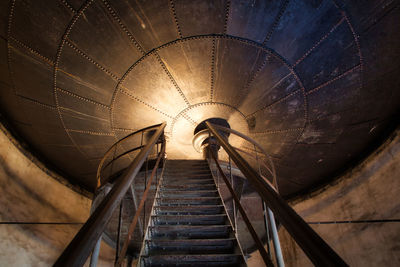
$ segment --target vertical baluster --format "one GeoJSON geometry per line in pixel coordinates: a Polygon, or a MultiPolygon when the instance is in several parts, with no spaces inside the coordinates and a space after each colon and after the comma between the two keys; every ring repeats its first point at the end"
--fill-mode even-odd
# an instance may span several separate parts
{"type": "Polygon", "coordinates": [[[272,211],[268,208],[267,207],[268,215],[269,219],[270,219],[272,235],[273,239],[274,250],[275,252],[275,256],[278,267],[283,267],[285,266],[281,249],[280,243],[274,216],[272,211]]]}
{"type": "Polygon", "coordinates": [[[122,227],[122,221],[123,203],[123,199],[122,199],[120,204],[119,213],[118,227],[116,248],[115,265],[118,261],[118,259],[120,248],[121,233],[122,227]]]}
{"type": "MultiPolygon", "coordinates": [[[[146,157],[145,174],[145,180],[144,189],[143,193],[147,188],[147,184],[148,170],[148,157],[146,157]]],[[[143,225],[146,225],[146,201],[144,202],[143,211],[143,225]]],[[[143,235],[142,236],[144,237],[142,237],[144,240],[145,232],[146,231],[143,231],[143,235]]],[[[149,190],[151,190],[151,184],[148,186],[150,186],[149,190]]],[[[143,195],[142,196],[143,198],[143,195]]]]}
{"type": "Polygon", "coordinates": [[[267,209],[266,203],[260,198],[262,202],[263,210],[263,214],[265,227],[267,238],[267,248],[269,257],[271,258],[271,254],[270,239],[269,222],[268,214],[267,209]]]}
{"type": "MultiPolygon", "coordinates": [[[[238,234],[237,227],[237,219],[236,208],[236,204],[233,198],[232,200],[233,216],[234,230],[236,235],[238,234]]],[[[229,155],[229,163],[230,179],[231,183],[233,188],[235,188],[234,184],[233,183],[232,167],[231,158],[229,155]]]]}
{"type": "MultiPolygon", "coordinates": [[[[145,162],[146,165],[146,169],[144,179],[144,186],[143,193],[146,189],[147,179],[147,158],[148,160],[147,156],[145,162]]],[[[144,227],[145,223],[145,206],[144,204],[143,219],[142,224],[144,227]]],[[[145,131],[142,131],[141,138],[141,147],[143,146],[144,132],[145,131]]],[[[142,233],[142,238],[144,238],[145,233],[144,229],[142,233]]],[[[140,222],[140,218],[139,216],[139,220],[140,222]]],[[[143,195],[142,196],[143,198],[143,195]]]]}
{"type": "MultiPolygon", "coordinates": [[[[265,202],[263,201],[262,200],[263,206],[263,210],[265,226],[267,233],[267,244],[269,257],[272,258],[271,255],[270,241],[269,228],[269,223],[271,226],[271,230],[273,239],[273,243],[275,255],[275,257],[278,267],[285,267],[282,254],[279,238],[276,226],[274,216],[271,210],[267,207],[265,202]]],[[[258,157],[257,150],[256,146],[254,145],[258,167],[259,172],[260,176],[262,176],[261,169],[258,157]]]]}
{"type": "MultiPolygon", "coordinates": [[[[156,157],[158,157],[159,151],[159,143],[157,143],[156,146],[156,157]]],[[[158,185],[158,169],[156,169],[156,174],[155,172],[156,180],[156,185],[158,185]]]]}
{"type": "MultiPolygon", "coordinates": [[[[262,200],[263,212],[264,221],[267,238],[267,247],[268,255],[270,258],[270,259],[272,258],[271,255],[270,238],[269,231],[269,223],[267,209],[265,202],[261,199],[262,200]]],[[[254,145],[253,144],[255,153],[258,169],[260,176],[262,175],[261,170],[260,164],[257,151],[257,147],[254,145]]]]}

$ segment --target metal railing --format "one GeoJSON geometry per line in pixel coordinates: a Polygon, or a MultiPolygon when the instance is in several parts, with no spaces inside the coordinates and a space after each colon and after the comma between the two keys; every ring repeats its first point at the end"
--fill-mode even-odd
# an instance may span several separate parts
{"type": "Polygon", "coordinates": [[[241,204],[241,203],[232,186],[222,169],[218,161],[214,151],[210,152],[212,158],[216,163],[216,165],[226,185],[236,204],[238,209],[241,214],[244,221],[257,247],[265,263],[268,267],[274,266],[262,242],[259,238],[256,231],[252,225],[244,209],[241,204]]]}
{"type": "MultiPolygon", "coordinates": [[[[334,250],[304,221],[286,202],[279,194],[277,189],[273,184],[277,185],[275,171],[272,163],[272,168],[268,168],[273,177],[272,182],[265,176],[261,173],[259,164],[259,172],[255,171],[245,159],[239,154],[238,149],[231,146],[226,138],[221,133],[221,131],[227,131],[243,137],[244,135],[230,129],[219,126],[206,122],[207,128],[216,141],[217,145],[220,145],[229,156],[229,161],[233,160],[237,167],[263,200],[266,207],[266,214],[270,216],[271,227],[274,228],[275,220],[273,217],[275,215],[279,221],[308,257],[316,266],[348,266],[334,250]]],[[[214,161],[218,170],[229,190],[255,243],[264,261],[267,266],[273,266],[270,256],[269,249],[266,251],[262,243],[255,232],[240,203],[240,199],[236,195],[231,184],[227,178],[218,161],[216,153],[211,147],[210,143],[206,149],[209,149],[209,154],[214,161]]],[[[282,255],[276,255],[276,261],[279,267],[283,265],[280,262],[282,255]]],[[[257,153],[257,148],[261,151],[263,151],[261,147],[256,144],[256,142],[252,142],[257,153]]],[[[209,143],[213,139],[209,138],[209,143]]],[[[248,156],[249,153],[243,153],[248,156]]],[[[275,254],[278,249],[275,248],[275,254]]],[[[246,140],[251,141],[248,137],[246,140]]]]}
{"type": "MultiPolygon", "coordinates": [[[[96,178],[97,182],[96,187],[96,191],[103,185],[107,183],[110,178],[117,175],[120,171],[125,169],[129,164],[122,165],[113,172],[113,168],[118,161],[124,158],[129,158],[129,162],[132,160],[131,155],[132,153],[137,152],[144,148],[145,137],[145,133],[151,133],[155,129],[161,126],[163,124],[157,124],[147,127],[143,128],[132,133],[124,137],[112,145],[107,151],[102,158],[99,164],[97,171],[96,178]],[[122,147],[131,141],[135,144],[127,149],[122,147]],[[104,178],[102,176],[106,169],[110,171],[108,175],[104,178]],[[116,155],[119,149],[126,150],[118,155],[116,155]]],[[[162,143],[164,141],[160,139],[156,141],[156,144],[162,143]]]]}
{"type": "MultiPolygon", "coordinates": [[[[121,250],[119,248],[119,239],[117,242],[117,250],[116,265],[121,265],[125,257],[128,245],[133,233],[132,227],[134,229],[138,221],[140,212],[142,211],[152,182],[158,167],[161,160],[165,158],[165,143],[164,130],[166,123],[164,123],[145,128],[135,132],[118,141],[107,151],[100,163],[97,174],[97,191],[110,180],[108,179],[102,181],[102,174],[104,170],[114,165],[116,161],[133,152],[138,151],[138,153],[131,163],[115,173],[110,172],[109,178],[121,173],[122,173],[115,181],[110,191],[105,196],[86,222],[55,263],[54,266],[83,266],[92,251],[98,255],[97,246],[106,227],[114,212],[119,205],[122,210],[121,202],[124,197],[131,188],[132,183],[144,164],[156,144],[161,143],[161,150],[159,153],[157,144],[157,159],[150,178],[147,182],[142,198],[138,206],[127,237],[121,250]],[[141,144],[116,156],[118,146],[141,133],[141,144]],[[115,153],[110,162],[105,163],[112,153],[115,153]],[[148,133],[147,140],[144,145],[144,132],[148,133]]],[[[120,212],[119,221],[119,225],[121,224],[121,216],[122,212],[120,212]]],[[[120,237],[120,226],[118,233],[118,240],[120,237]]],[[[91,261],[95,263],[97,259],[91,261]]]]}

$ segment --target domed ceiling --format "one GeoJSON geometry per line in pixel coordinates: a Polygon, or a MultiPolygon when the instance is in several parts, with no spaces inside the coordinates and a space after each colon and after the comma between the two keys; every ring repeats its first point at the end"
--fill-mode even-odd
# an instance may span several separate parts
{"type": "Polygon", "coordinates": [[[103,154],[114,142],[135,130],[164,121],[167,121],[168,158],[197,158],[201,156],[192,147],[193,129],[204,119],[214,117],[226,119],[231,127],[248,135],[259,142],[272,156],[277,168],[279,184],[283,195],[294,194],[328,178],[330,174],[341,168],[378,138],[394,118],[400,103],[399,72],[399,46],[400,13],[397,1],[368,1],[359,4],[328,0],[298,1],[291,0],[269,1],[216,0],[212,1],[153,0],[149,1],[16,0],[1,2],[1,103],[3,112],[12,127],[44,158],[70,176],[72,181],[90,190],[94,188],[96,168],[103,154]]]}

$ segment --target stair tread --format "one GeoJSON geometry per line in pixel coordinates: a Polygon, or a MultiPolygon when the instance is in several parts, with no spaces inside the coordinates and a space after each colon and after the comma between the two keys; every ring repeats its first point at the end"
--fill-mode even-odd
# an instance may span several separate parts
{"type": "MultiPolygon", "coordinates": [[[[220,254],[191,254],[188,256],[197,257],[217,257],[234,256],[241,256],[241,254],[237,253],[222,253],[220,254]]],[[[162,257],[166,256],[171,257],[186,257],[189,255],[185,254],[172,254],[174,255],[169,254],[167,255],[159,254],[157,255],[143,255],[143,257],[162,257]]]]}
{"type": "Polygon", "coordinates": [[[197,186],[208,185],[212,184],[215,185],[213,180],[209,180],[189,179],[190,180],[185,180],[185,182],[179,181],[167,181],[164,185],[164,186],[168,186],[185,185],[190,185],[197,186]]]}
{"type": "Polygon", "coordinates": [[[159,193],[159,197],[172,197],[177,198],[177,197],[181,198],[192,197],[198,198],[199,197],[213,197],[218,196],[218,191],[162,191],[160,192],[159,193]]]}
{"type": "Polygon", "coordinates": [[[167,255],[163,254],[155,255],[142,255],[144,261],[153,261],[151,266],[204,266],[205,264],[213,266],[243,266],[242,261],[243,263],[242,255],[236,253],[232,254],[173,254],[167,255]]]}
{"type": "Polygon", "coordinates": [[[228,218],[226,214],[219,214],[215,215],[212,214],[208,215],[152,215],[152,223],[155,225],[207,225],[226,224],[227,218],[228,218]]]}
{"type": "MultiPolygon", "coordinates": [[[[183,197],[185,198],[181,197],[177,198],[178,197],[162,197],[162,199],[220,199],[220,197],[216,197],[218,196],[214,197],[183,197]]],[[[157,197],[157,199],[161,199],[161,197],[157,197]]]]}
{"type": "Polygon", "coordinates": [[[164,182],[164,185],[203,185],[208,184],[206,185],[213,184],[214,184],[214,180],[210,179],[200,179],[196,178],[198,179],[186,179],[182,181],[183,180],[168,180],[164,182]],[[177,184],[174,184],[175,183],[177,184]]]}
{"type": "Polygon", "coordinates": [[[215,217],[228,216],[224,213],[222,214],[214,214],[198,215],[158,215],[156,214],[157,215],[152,215],[152,217],[215,217]]]}
{"type": "Polygon", "coordinates": [[[222,228],[231,227],[231,225],[227,224],[217,224],[215,225],[162,225],[148,226],[151,228],[201,228],[222,228]]]}
{"type": "Polygon", "coordinates": [[[182,208],[189,209],[200,209],[217,208],[222,208],[225,206],[221,205],[194,205],[176,206],[170,206],[162,205],[153,206],[156,208],[176,209],[182,208]]]}
{"type": "Polygon", "coordinates": [[[151,239],[146,239],[145,241],[147,242],[164,243],[168,242],[173,243],[205,243],[210,242],[219,243],[225,241],[234,241],[237,239],[233,237],[231,238],[216,238],[210,239],[212,238],[204,239],[186,239],[182,240],[176,239],[159,239],[155,240],[151,239]]]}
{"type": "Polygon", "coordinates": [[[216,188],[215,184],[211,183],[213,184],[205,184],[197,185],[193,184],[183,185],[164,185],[160,187],[160,190],[172,190],[170,191],[179,190],[190,190],[199,191],[212,189],[216,188]],[[205,189],[200,189],[202,188],[207,188],[205,189]]]}
{"type": "Polygon", "coordinates": [[[154,253],[147,254],[145,255],[152,256],[160,255],[169,256],[182,254],[186,254],[187,256],[200,255],[226,255],[233,254],[234,252],[231,247],[227,249],[220,251],[211,250],[213,251],[207,250],[202,253],[199,253],[199,251],[179,250],[168,250],[170,251],[164,250],[159,250],[151,251],[155,253],[153,254],[154,253]]]}
{"type": "Polygon", "coordinates": [[[148,233],[141,259],[141,266],[244,266],[244,259],[230,223],[213,177],[206,161],[177,161],[167,162],[164,178],[155,199],[151,221],[147,229],[148,233]]]}
{"type": "Polygon", "coordinates": [[[188,193],[186,192],[193,193],[206,193],[210,192],[214,193],[219,191],[216,189],[214,190],[171,190],[165,191],[161,190],[161,192],[165,192],[172,193],[176,192],[177,193],[188,193]]]}
{"type": "Polygon", "coordinates": [[[161,209],[155,207],[156,214],[154,215],[162,215],[166,213],[176,214],[179,213],[195,213],[201,215],[201,214],[205,215],[210,214],[223,214],[225,213],[222,207],[216,206],[218,207],[212,207],[204,208],[200,206],[199,207],[198,209],[193,208],[193,205],[189,208],[185,208],[185,206],[169,206],[170,208],[165,207],[161,209]],[[172,209],[173,207],[177,207],[179,209],[172,209]]]}
{"type": "Polygon", "coordinates": [[[195,181],[204,182],[206,181],[210,183],[213,183],[214,181],[212,178],[206,177],[201,178],[197,177],[184,177],[186,178],[178,179],[171,179],[165,178],[165,179],[164,183],[177,182],[185,184],[183,183],[187,182],[191,182],[195,181]]]}

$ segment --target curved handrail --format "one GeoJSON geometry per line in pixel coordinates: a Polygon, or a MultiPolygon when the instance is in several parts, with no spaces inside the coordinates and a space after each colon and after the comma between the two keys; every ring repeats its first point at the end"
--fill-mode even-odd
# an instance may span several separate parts
{"type": "MultiPolygon", "coordinates": [[[[272,184],[269,180],[267,180],[269,179],[261,174],[259,175],[272,186],[275,190],[275,191],[279,192],[278,189],[278,187],[276,183],[276,179],[273,178],[272,184]]],[[[255,158],[257,161],[257,157],[246,151],[237,147],[233,146],[236,150],[241,152],[249,156],[250,157],[255,158]]],[[[261,161],[261,164],[267,169],[271,172],[269,168],[265,163],[261,161]]]]}
{"type": "MultiPolygon", "coordinates": [[[[134,136],[139,133],[141,133],[147,131],[151,129],[156,128],[162,125],[162,123],[146,127],[129,134],[116,142],[107,150],[99,164],[96,175],[97,184],[96,185],[96,192],[101,186],[101,174],[105,160],[109,157],[113,150],[120,144],[134,136]]],[[[119,158],[125,155],[140,149],[144,146],[142,145],[141,145],[123,153],[112,160],[105,166],[104,165],[104,169],[110,165],[113,162],[119,158]]]]}
{"type": "MultiPolygon", "coordinates": [[[[265,155],[265,156],[268,160],[271,167],[271,169],[267,167],[268,166],[264,164],[264,165],[271,174],[273,178],[273,184],[276,190],[278,190],[278,186],[275,167],[271,156],[266,152],[264,148],[253,139],[238,131],[208,122],[210,124],[215,128],[222,131],[236,135],[249,142],[259,149],[261,153],[265,155]]],[[[202,133],[209,132],[208,128],[203,130],[198,132],[196,135],[202,133]]],[[[235,147],[236,149],[241,151],[242,152],[247,153],[242,150],[235,147]]]]}
{"type": "MultiPolygon", "coordinates": [[[[244,149],[234,146],[233,146],[235,149],[253,158],[257,160],[257,156],[254,155],[249,152],[244,150],[244,149]]],[[[268,166],[268,165],[263,162],[260,163],[271,173],[273,173],[273,169],[272,171],[268,166]]]]}
{"type": "Polygon", "coordinates": [[[125,152],[121,154],[116,157],[112,157],[114,158],[104,166],[103,167],[102,169],[104,170],[113,163],[117,160],[126,155],[141,149],[145,146],[143,145],[139,146],[138,146],[129,150],[128,150],[125,152]]]}

